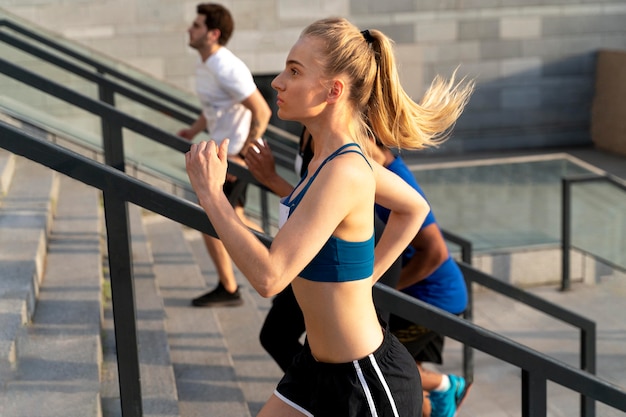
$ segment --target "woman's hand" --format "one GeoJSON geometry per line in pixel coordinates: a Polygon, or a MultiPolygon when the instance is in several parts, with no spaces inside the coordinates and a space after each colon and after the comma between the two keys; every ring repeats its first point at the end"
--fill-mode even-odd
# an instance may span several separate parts
{"type": "Polygon", "coordinates": [[[185,155],[186,169],[192,186],[201,204],[204,198],[212,196],[223,192],[223,186],[225,182],[228,162],[227,158],[228,154],[228,147],[229,139],[224,139],[218,148],[214,141],[202,142],[196,144],[192,144],[189,151],[185,155]]]}

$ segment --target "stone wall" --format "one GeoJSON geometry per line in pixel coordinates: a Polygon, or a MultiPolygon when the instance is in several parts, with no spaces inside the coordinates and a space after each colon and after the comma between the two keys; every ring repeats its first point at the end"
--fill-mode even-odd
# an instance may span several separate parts
{"type": "MultiPolygon", "coordinates": [[[[467,111],[459,121],[454,138],[446,143],[438,152],[458,153],[483,150],[591,145],[590,125],[596,55],[599,49],[626,50],[626,3],[622,0],[606,1],[588,0],[418,0],[231,0],[223,2],[236,17],[236,31],[229,47],[247,63],[255,74],[266,82],[282,68],[286,54],[303,27],[314,19],[332,15],[346,16],[361,28],[379,28],[395,40],[402,79],[409,94],[417,101],[435,74],[449,75],[460,64],[459,73],[476,79],[478,87],[467,111]]],[[[0,8],[184,89],[192,90],[195,52],[187,47],[186,29],[195,16],[196,1],[140,0],[0,0],[0,8]]]]}

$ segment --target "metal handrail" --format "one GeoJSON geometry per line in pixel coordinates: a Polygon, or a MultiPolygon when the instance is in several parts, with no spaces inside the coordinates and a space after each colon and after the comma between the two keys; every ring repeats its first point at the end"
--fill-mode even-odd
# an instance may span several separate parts
{"type": "Polygon", "coordinates": [[[165,100],[189,111],[195,112],[198,110],[196,106],[181,100],[134,78],[127,75],[111,66],[98,61],[77,52],[58,43],[47,37],[42,36],[14,22],[7,19],[0,19],[0,27],[5,26],[40,43],[94,68],[99,73],[105,75],[110,75],[118,79],[165,100]]]}
{"type": "MultiPolygon", "coordinates": [[[[472,265],[472,244],[469,240],[465,239],[460,236],[446,230],[442,229],[441,230],[444,239],[459,246],[461,250],[461,259],[465,264],[472,265]]],[[[472,348],[468,345],[463,345],[463,376],[468,382],[472,382],[474,378],[474,357],[472,348]]],[[[464,273],[464,278],[467,291],[467,305],[462,315],[465,320],[473,321],[473,290],[471,281],[464,273]]]]}
{"type": "MultiPolygon", "coordinates": [[[[528,292],[493,277],[463,262],[458,262],[459,266],[467,280],[476,283],[542,312],[554,318],[580,329],[580,368],[592,374],[596,373],[596,326],[595,322],[528,292]]],[[[590,417],[595,415],[595,405],[591,398],[581,395],[581,417],[590,417]]]]}
{"type": "MultiPolygon", "coordinates": [[[[127,203],[132,203],[206,234],[217,235],[203,210],[197,205],[142,182],[118,170],[31,135],[0,121],[0,146],[10,152],[22,156],[84,183],[102,190],[108,202],[105,206],[105,218],[107,222],[107,239],[110,249],[117,245],[128,251],[124,257],[109,257],[113,292],[119,291],[118,285],[131,292],[124,297],[132,299],[132,263],[130,259],[129,230],[128,216],[124,216],[127,203]]],[[[626,412],[626,392],[598,377],[522,345],[518,343],[381,284],[376,284],[374,288],[376,303],[392,313],[409,320],[418,320],[425,326],[519,368],[522,374],[522,417],[547,417],[547,384],[548,380],[617,409],[626,412]]],[[[120,392],[124,417],[140,417],[142,413],[138,371],[134,376],[136,380],[122,381],[122,376],[129,376],[125,368],[120,377],[120,392]]],[[[138,365],[136,353],[137,346],[129,344],[124,340],[133,337],[127,334],[117,339],[119,360],[125,366],[138,369],[138,365]]],[[[271,243],[270,236],[252,231],[268,247],[271,243]]],[[[136,317],[132,301],[124,321],[135,322],[128,317],[136,317]]]]}
{"type": "MultiPolygon", "coordinates": [[[[463,317],[471,321],[473,317],[473,288],[472,283],[476,283],[542,312],[575,327],[580,330],[580,368],[594,374],[596,370],[596,326],[595,322],[509,284],[495,278],[471,266],[472,254],[472,247],[471,242],[448,231],[442,230],[445,239],[460,246],[462,261],[457,263],[461,269],[465,278],[468,291],[468,305],[463,317]]],[[[463,356],[464,375],[469,381],[473,381],[473,353],[469,345],[464,345],[463,356]]],[[[595,415],[595,406],[592,399],[581,395],[581,417],[590,417],[595,415]]]]}
{"type": "Polygon", "coordinates": [[[571,215],[572,207],[571,200],[571,188],[573,184],[588,182],[606,182],[614,185],[626,192],[626,183],[619,178],[609,174],[597,175],[599,174],[583,174],[579,175],[575,175],[562,178],[562,222],[561,227],[562,269],[561,290],[566,291],[570,289],[571,285],[570,262],[570,251],[572,246],[571,241],[571,215]]]}
{"type": "MultiPolygon", "coordinates": [[[[103,102],[97,101],[57,83],[18,66],[0,57],[0,72],[30,86],[31,86],[100,117],[109,124],[116,127],[104,126],[103,139],[106,154],[106,148],[111,140],[110,135],[118,136],[121,141],[121,129],[126,128],[142,135],[172,149],[183,153],[189,150],[190,145],[188,141],[129,115],[103,102]]],[[[231,161],[228,166],[229,172],[248,183],[266,189],[245,167],[231,161]]],[[[123,169],[124,159],[116,161],[116,168],[123,169]]]]}
{"type": "MultiPolygon", "coordinates": [[[[70,72],[84,79],[95,83],[98,87],[99,100],[114,106],[114,95],[119,94],[138,103],[142,104],[174,119],[187,124],[193,123],[202,108],[189,103],[127,75],[110,66],[99,62],[56,43],[6,19],[0,19],[0,27],[5,26],[43,44],[76,60],[94,68],[95,72],[91,72],[69,61],[22,40],[8,33],[0,31],[0,41],[10,45],[58,67],[70,72]],[[115,79],[131,85],[139,90],[160,98],[168,104],[166,104],[128,88],[121,84],[115,79]],[[114,77],[114,80],[106,77],[114,77]]],[[[274,148],[276,161],[280,166],[289,167],[293,160],[291,156],[295,150],[277,142],[274,148]]],[[[268,126],[268,132],[273,136],[290,136],[274,126],[268,126]]]]}

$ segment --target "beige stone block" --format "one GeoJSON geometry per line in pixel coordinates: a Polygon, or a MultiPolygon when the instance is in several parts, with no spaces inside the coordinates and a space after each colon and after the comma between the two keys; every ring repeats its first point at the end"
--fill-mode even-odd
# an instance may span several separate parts
{"type": "Polygon", "coordinates": [[[79,9],[83,7],[87,9],[88,16],[87,21],[80,22],[83,24],[99,24],[97,25],[108,24],[118,26],[138,24],[145,19],[137,11],[137,5],[138,1],[118,0],[110,0],[108,1],[94,1],[86,2],[84,6],[77,7],[74,5],[73,9],[79,9]]]}
{"type": "Polygon", "coordinates": [[[276,7],[278,12],[278,16],[281,21],[289,20],[300,19],[310,22],[314,20],[330,16],[349,16],[349,0],[278,0],[276,7]]]}
{"type": "Polygon", "coordinates": [[[418,43],[423,42],[434,42],[453,41],[457,40],[458,34],[458,29],[457,22],[453,20],[448,20],[444,21],[440,20],[429,22],[420,22],[416,27],[416,40],[418,43]]]}
{"type": "Polygon", "coordinates": [[[503,17],[500,21],[500,35],[502,39],[537,39],[541,37],[541,18],[532,16],[512,16],[510,17],[503,17]]]}
{"type": "Polygon", "coordinates": [[[71,39],[78,39],[76,40],[85,39],[111,38],[115,35],[115,31],[114,27],[109,25],[103,26],[91,26],[71,27],[63,30],[61,34],[65,37],[71,39]]]}
{"type": "Polygon", "coordinates": [[[188,48],[186,38],[184,38],[179,34],[149,34],[137,37],[138,49],[138,55],[143,57],[160,56],[167,55],[167,51],[176,51],[176,53],[181,53],[188,48]]]}
{"type": "Polygon", "coordinates": [[[126,37],[116,36],[116,37],[100,39],[92,39],[90,43],[91,47],[96,50],[117,60],[127,61],[127,59],[137,57],[139,54],[139,49],[137,37],[126,37]]]}
{"type": "Polygon", "coordinates": [[[165,72],[165,66],[163,58],[146,58],[136,57],[134,58],[129,58],[128,63],[132,66],[142,71],[159,79],[163,79],[165,72]]]}
{"type": "Polygon", "coordinates": [[[279,51],[281,52],[267,52],[259,54],[255,57],[253,69],[251,67],[251,71],[256,74],[277,74],[284,70],[285,62],[287,55],[285,52],[279,51]]]}

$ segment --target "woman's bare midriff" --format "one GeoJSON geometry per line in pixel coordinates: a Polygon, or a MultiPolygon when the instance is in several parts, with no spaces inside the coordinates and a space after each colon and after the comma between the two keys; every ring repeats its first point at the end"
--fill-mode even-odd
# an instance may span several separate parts
{"type": "Polygon", "coordinates": [[[383,340],[383,331],[379,322],[372,300],[372,279],[367,279],[338,283],[329,283],[309,281],[302,278],[296,278],[292,284],[295,295],[304,314],[308,341],[313,355],[318,361],[330,363],[343,363],[363,358],[376,350],[381,344],[383,340]]]}

